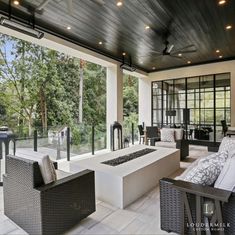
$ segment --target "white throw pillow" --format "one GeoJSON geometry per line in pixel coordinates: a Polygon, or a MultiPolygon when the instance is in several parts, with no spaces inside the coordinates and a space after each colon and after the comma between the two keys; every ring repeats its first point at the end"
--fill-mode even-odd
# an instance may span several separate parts
{"type": "Polygon", "coordinates": [[[175,140],[182,140],[183,139],[184,129],[180,128],[176,128],[174,129],[175,133],[175,140]]]}
{"type": "Polygon", "coordinates": [[[235,148],[235,139],[233,138],[228,137],[224,137],[220,145],[218,152],[230,151],[231,149],[235,148]]]}
{"type": "Polygon", "coordinates": [[[235,187],[235,157],[231,157],[230,159],[229,157],[225,164],[220,174],[215,183],[214,187],[216,188],[225,189],[223,190],[233,191],[235,187]]]}
{"type": "Polygon", "coordinates": [[[222,170],[221,165],[217,165],[213,163],[209,162],[206,162],[202,164],[199,163],[196,167],[191,170],[187,176],[185,176],[184,180],[190,182],[203,185],[212,185],[218,177],[221,171],[222,170]]]}
{"type": "Polygon", "coordinates": [[[214,153],[204,158],[199,161],[199,164],[203,164],[207,163],[210,164],[208,163],[219,165],[219,166],[221,169],[221,171],[228,157],[228,152],[217,152],[215,153],[214,153]]]}
{"type": "Polygon", "coordinates": [[[44,155],[40,153],[28,150],[18,150],[15,155],[21,158],[23,158],[31,160],[38,162],[41,173],[45,184],[47,184],[56,181],[57,177],[56,178],[56,173],[55,168],[52,161],[50,159],[48,155],[44,155]]]}
{"type": "Polygon", "coordinates": [[[167,128],[163,128],[159,131],[161,131],[161,141],[166,142],[175,142],[175,136],[174,138],[175,130],[173,129],[167,128]]]}

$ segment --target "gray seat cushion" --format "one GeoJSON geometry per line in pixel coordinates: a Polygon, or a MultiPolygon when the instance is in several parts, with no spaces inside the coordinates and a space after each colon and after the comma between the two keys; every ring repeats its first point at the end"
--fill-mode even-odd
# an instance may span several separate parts
{"type": "Polygon", "coordinates": [[[73,175],[71,173],[60,170],[56,170],[57,180],[68,177],[68,176],[73,175]]]}
{"type": "Polygon", "coordinates": [[[172,148],[176,148],[176,142],[170,142],[158,141],[160,142],[157,142],[156,141],[155,146],[159,147],[172,148]]]}

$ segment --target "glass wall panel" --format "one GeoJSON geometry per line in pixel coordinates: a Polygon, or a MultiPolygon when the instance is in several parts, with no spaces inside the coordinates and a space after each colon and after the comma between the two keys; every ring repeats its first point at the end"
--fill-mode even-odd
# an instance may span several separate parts
{"type": "Polygon", "coordinates": [[[180,127],[185,128],[186,133],[191,133],[190,138],[202,141],[219,141],[223,138],[222,133],[221,121],[224,120],[230,125],[230,107],[231,103],[230,96],[230,73],[222,74],[199,76],[194,77],[168,80],[157,82],[153,82],[153,87],[155,83],[158,89],[153,88],[153,110],[155,113],[153,119],[153,124],[157,124],[161,126],[180,127]]]}
{"type": "Polygon", "coordinates": [[[223,137],[221,123],[222,119],[226,121],[227,125],[230,125],[231,120],[230,119],[231,115],[230,114],[231,107],[230,106],[230,74],[226,73],[227,74],[219,74],[215,75],[215,91],[216,101],[215,99],[216,105],[216,121],[215,119],[216,127],[216,135],[217,141],[221,141],[223,137]]]}

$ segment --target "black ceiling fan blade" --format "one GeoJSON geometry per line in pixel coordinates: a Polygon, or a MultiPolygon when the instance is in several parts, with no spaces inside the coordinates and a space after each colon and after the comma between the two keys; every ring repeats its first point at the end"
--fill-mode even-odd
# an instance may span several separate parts
{"type": "Polygon", "coordinates": [[[150,53],[155,54],[162,54],[162,52],[158,51],[150,51],[150,53]]]}
{"type": "Polygon", "coordinates": [[[189,48],[194,47],[195,49],[195,45],[192,44],[178,49],[173,53],[176,53],[182,51],[184,51],[189,48]]]}
{"type": "Polygon", "coordinates": [[[196,50],[191,50],[187,51],[177,51],[171,54],[174,55],[180,53],[182,54],[193,53],[198,51],[196,50]]]}
{"type": "Polygon", "coordinates": [[[153,58],[163,57],[165,57],[161,54],[158,55],[153,58]]]}
{"type": "Polygon", "coordinates": [[[150,52],[148,53],[157,54],[162,54],[162,51],[151,50],[147,52],[150,52]]]}
{"type": "Polygon", "coordinates": [[[172,55],[172,54],[168,56],[182,60],[184,60],[184,57],[180,56],[172,55]]]}
{"type": "Polygon", "coordinates": [[[153,54],[162,55],[162,52],[154,51],[149,51],[151,52],[147,55],[143,55],[138,57],[151,57],[152,55],[153,54]]]}

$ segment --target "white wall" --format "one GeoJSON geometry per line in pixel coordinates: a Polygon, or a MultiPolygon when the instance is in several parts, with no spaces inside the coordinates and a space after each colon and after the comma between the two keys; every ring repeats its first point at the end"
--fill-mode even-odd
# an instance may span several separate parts
{"type": "Polygon", "coordinates": [[[107,94],[106,105],[106,111],[107,109],[106,116],[107,137],[107,147],[109,150],[110,146],[110,125],[114,123],[114,121],[117,121],[122,124],[123,120],[123,73],[119,66],[110,66],[112,67],[107,67],[106,90],[107,94]]]}
{"type": "Polygon", "coordinates": [[[183,68],[174,69],[163,71],[158,72],[150,73],[148,78],[144,79],[139,85],[139,89],[142,94],[141,98],[145,99],[141,101],[141,105],[139,111],[140,122],[145,116],[146,123],[149,123],[149,117],[151,120],[151,82],[153,81],[170,79],[196,76],[214,74],[231,72],[231,125],[235,127],[235,101],[235,86],[235,60],[230,60],[232,61],[227,61],[202,65],[195,66],[191,66],[183,68]]]}
{"type": "Polygon", "coordinates": [[[139,101],[138,99],[139,105],[139,124],[145,123],[145,126],[150,126],[151,124],[151,81],[148,77],[146,78],[139,78],[139,92],[138,90],[139,96],[139,101]]]}

